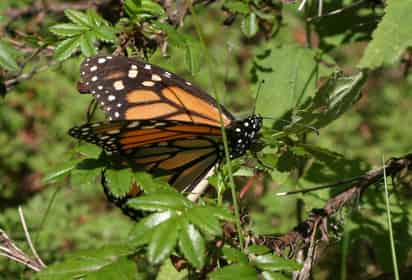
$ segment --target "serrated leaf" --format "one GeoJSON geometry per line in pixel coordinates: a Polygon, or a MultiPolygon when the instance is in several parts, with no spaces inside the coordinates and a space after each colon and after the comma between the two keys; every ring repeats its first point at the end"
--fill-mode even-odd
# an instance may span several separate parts
{"type": "Polygon", "coordinates": [[[16,56],[18,52],[11,46],[7,43],[1,40],[0,41],[0,66],[10,71],[18,71],[19,67],[15,59],[16,56]]]}
{"type": "MultiPolygon", "coordinates": [[[[361,89],[366,80],[366,74],[361,72],[356,75],[349,77],[345,77],[338,73],[333,74],[321,87],[316,94],[314,98],[309,99],[297,109],[292,112],[291,122],[288,125],[282,124],[283,128],[282,130],[287,134],[294,133],[313,132],[313,127],[318,129],[324,127],[336,119],[352,107],[360,97],[361,89]]],[[[282,119],[287,119],[287,115],[282,119]]]]}
{"type": "Polygon", "coordinates": [[[375,69],[385,64],[392,64],[399,60],[402,54],[407,48],[412,46],[412,20],[410,16],[412,12],[412,1],[388,1],[386,4],[385,15],[373,33],[372,40],[367,47],[363,57],[360,62],[359,67],[364,68],[375,69]]]}
{"type": "Polygon", "coordinates": [[[129,192],[131,188],[131,185],[134,180],[134,176],[133,172],[129,169],[116,170],[110,169],[105,170],[105,175],[106,183],[111,193],[116,196],[123,196],[129,192]]]}
{"type": "Polygon", "coordinates": [[[95,27],[100,27],[103,25],[108,25],[108,22],[99,15],[97,14],[95,10],[91,9],[88,9],[86,12],[88,18],[88,22],[89,22],[95,27]]]}
{"type": "Polygon", "coordinates": [[[162,223],[155,228],[150,242],[148,248],[148,252],[147,254],[149,261],[155,264],[159,264],[161,262],[170,255],[175,246],[177,241],[180,228],[180,224],[177,217],[175,216],[162,223]]]}
{"type": "Polygon", "coordinates": [[[92,27],[93,23],[89,21],[89,20],[88,16],[84,13],[76,10],[70,9],[68,9],[64,11],[64,12],[67,18],[74,23],[81,26],[88,27],[88,28],[92,27]]]}
{"type": "Polygon", "coordinates": [[[223,267],[223,268],[211,273],[208,275],[211,280],[230,280],[234,279],[234,277],[238,280],[254,280],[258,279],[258,275],[256,270],[251,266],[247,264],[239,263],[237,264],[230,265],[223,267]]]}
{"type": "Polygon", "coordinates": [[[257,256],[253,261],[254,264],[259,268],[263,270],[274,271],[296,271],[301,269],[302,265],[293,260],[280,257],[276,255],[270,254],[265,255],[257,256]]]}
{"type": "Polygon", "coordinates": [[[213,215],[210,215],[209,209],[206,207],[196,207],[192,209],[191,209],[186,213],[187,217],[190,221],[192,223],[198,227],[198,228],[207,233],[216,236],[220,236],[222,233],[222,231],[218,218],[213,215]]]}
{"type": "Polygon", "coordinates": [[[84,56],[89,57],[97,54],[97,50],[95,46],[94,45],[94,37],[92,33],[93,32],[86,32],[85,34],[80,37],[80,49],[84,56]]]}
{"type": "Polygon", "coordinates": [[[64,261],[49,266],[44,270],[37,274],[38,279],[45,280],[49,280],[71,279],[76,277],[85,276],[90,273],[98,271],[117,262],[125,256],[133,252],[126,245],[122,244],[123,245],[111,245],[96,249],[82,250],[68,255],[64,261]]]}
{"type": "Polygon", "coordinates": [[[278,272],[263,271],[261,275],[264,280],[290,280],[291,278],[284,275],[278,272]]]}
{"type": "Polygon", "coordinates": [[[130,244],[134,247],[138,247],[151,241],[152,234],[155,227],[171,218],[173,216],[173,212],[169,211],[164,211],[166,212],[155,213],[148,216],[140,220],[135,226],[133,231],[129,234],[130,244]]]}
{"type": "Polygon", "coordinates": [[[80,37],[76,36],[77,37],[69,38],[60,42],[56,47],[54,51],[54,55],[57,60],[62,61],[66,59],[72,55],[80,45],[80,37]]]}
{"type": "Polygon", "coordinates": [[[94,32],[98,39],[105,42],[115,42],[116,38],[116,30],[113,28],[109,26],[101,26],[99,27],[94,29],[94,32]]]}
{"type": "Polygon", "coordinates": [[[65,23],[61,24],[52,25],[48,30],[56,35],[64,37],[70,37],[82,34],[90,29],[90,28],[80,25],[68,23],[65,23]]]}
{"type": "Polygon", "coordinates": [[[164,211],[171,210],[182,211],[189,207],[192,207],[192,203],[180,194],[172,190],[168,191],[164,190],[134,198],[129,200],[128,205],[136,209],[147,211],[164,211]]]}
{"type": "Polygon", "coordinates": [[[200,233],[193,224],[188,223],[187,221],[182,221],[182,228],[180,232],[179,239],[179,247],[188,261],[196,268],[200,269],[204,266],[205,258],[205,243],[204,239],[200,233]]]}
{"type": "Polygon", "coordinates": [[[167,185],[169,184],[163,180],[161,180],[158,178],[153,178],[149,173],[145,172],[136,172],[135,175],[135,179],[137,183],[141,186],[145,193],[149,194],[155,192],[163,190],[173,190],[171,186],[167,185]]]}
{"type": "Polygon", "coordinates": [[[255,36],[258,31],[258,25],[256,15],[255,13],[251,13],[245,17],[244,18],[241,23],[241,29],[244,35],[249,38],[255,36]]]}
{"type": "Polygon", "coordinates": [[[222,248],[223,256],[223,257],[232,263],[243,263],[247,264],[248,262],[249,261],[247,256],[238,249],[237,248],[233,248],[228,245],[226,245],[222,248]]]}
{"type": "Polygon", "coordinates": [[[109,279],[124,280],[135,279],[136,274],[137,270],[135,262],[127,258],[123,257],[117,261],[106,266],[98,270],[87,274],[87,280],[96,280],[109,279]]]}

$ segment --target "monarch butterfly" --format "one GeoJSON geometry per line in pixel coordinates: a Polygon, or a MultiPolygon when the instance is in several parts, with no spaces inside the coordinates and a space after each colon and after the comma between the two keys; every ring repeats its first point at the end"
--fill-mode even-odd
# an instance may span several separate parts
{"type": "MultiPolygon", "coordinates": [[[[109,121],[89,123],[71,128],[69,134],[73,137],[102,147],[105,151],[117,156],[131,164],[154,174],[165,175],[170,185],[189,193],[209,171],[224,158],[224,152],[219,112],[216,100],[206,93],[173,73],[143,61],[122,56],[97,56],[85,59],[80,68],[82,81],[78,84],[80,93],[92,93],[107,116],[109,121]]],[[[262,126],[262,118],[254,114],[242,120],[236,120],[228,110],[221,105],[223,123],[227,132],[230,158],[240,157],[258,141],[258,133],[262,126]]]]}

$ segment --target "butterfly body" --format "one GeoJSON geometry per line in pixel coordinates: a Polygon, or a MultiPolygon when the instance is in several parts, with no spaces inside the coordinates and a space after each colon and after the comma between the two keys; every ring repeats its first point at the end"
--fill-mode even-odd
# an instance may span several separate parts
{"type": "Polygon", "coordinates": [[[209,95],[173,73],[143,61],[120,56],[96,56],[85,60],[81,67],[81,82],[78,89],[82,93],[91,93],[106,113],[108,121],[84,124],[73,128],[68,133],[73,137],[100,146],[108,153],[118,158],[128,166],[136,167],[157,175],[165,176],[169,183],[179,189],[190,191],[213,167],[224,159],[224,152],[221,125],[221,119],[227,133],[230,158],[236,158],[245,154],[259,139],[258,133],[262,125],[262,118],[256,114],[242,120],[236,120],[230,112],[221,105],[221,115],[218,103],[209,95]]]}

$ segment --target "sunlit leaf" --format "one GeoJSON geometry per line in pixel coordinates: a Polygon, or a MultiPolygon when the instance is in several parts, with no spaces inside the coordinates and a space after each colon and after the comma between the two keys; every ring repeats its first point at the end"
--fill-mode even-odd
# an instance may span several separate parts
{"type": "Polygon", "coordinates": [[[175,246],[178,239],[178,235],[180,230],[180,224],[177,217],[173,217],[162,223],[154,229],[152,237],[148,247],[148,257],[149,261],[155,264],[162,262],[165,258],[169,256],[175,246]]]}
{"type": "Polygon", "coordinates": [[[182,224],[183,226],[180,233],[179,238],[179,247],[182,252],[189,262],[195,267],[199,269],[204,266],[205,258],[205,243],[204,239],[195,226],[184,221],[182,224]]]}
{"type": "Polygon", "coordinates": [[[407,48],[412,46],[412,20],[410,16],[412,11],[412,1],[389,1],[386,3],[385,14],[382,20],[373,34],[373,40],[369,43],[364,55],[361,60],[359,67],[374,69],[386,64],[392,64],[399,60],[402,54],[407,48]]]}

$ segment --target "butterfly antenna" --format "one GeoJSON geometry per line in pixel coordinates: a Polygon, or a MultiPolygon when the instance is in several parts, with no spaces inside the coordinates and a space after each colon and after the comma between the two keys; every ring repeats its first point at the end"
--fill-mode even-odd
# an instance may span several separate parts
{"type": "Polygon", "coordinates": [[[255,115],[257,102],[259,95],[261,91],[262,86],[265,82],[265,80],[260,80],[262,81],[259,81],[258,87],[255,99],[255,102],[253,110],[252,115],[255,115]]]}
{"type": "MultiPolygon", "coordinates": [[[[309,129],[313,131],[318,136],[320,135],[319,131],[316,127],[308,125],[296,123],[293,125],[296,125],[304,127],[309,129]]],[[[263,119],[267,119],[271,120],[284,122],[288,124],[292,124],[292,122],[288,120],[283,119],[279,119],[268,117],[262,117],[263,119]]]]}

